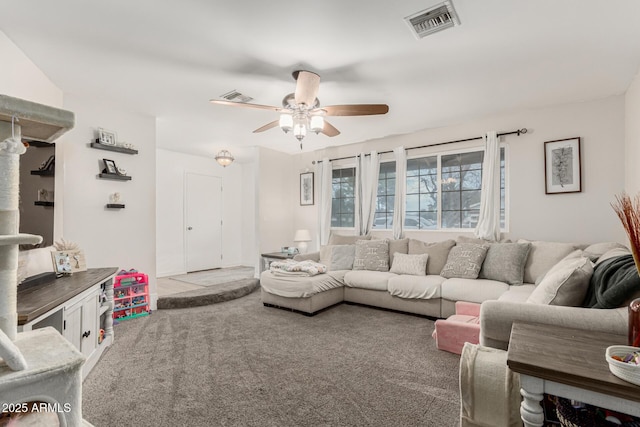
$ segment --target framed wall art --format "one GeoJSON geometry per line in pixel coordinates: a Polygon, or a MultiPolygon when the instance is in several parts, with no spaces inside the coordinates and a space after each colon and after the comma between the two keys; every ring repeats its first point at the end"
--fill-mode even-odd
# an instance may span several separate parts
{"type": "Polygon", "coordinates": [[[300,173],[300,205],[303,206],[310,205],[314,205],[314,173],[312,172],[300,173]]]}
{"type": "Polygon", "coordinates": [[[114,161],[109,159],[103,159],[104,164],[105,168],[105,172],[103,173],[114,174],[118,174],[118,170],[116,165],[114,161]]]}
{"type": "Polygon", "coordinates": [[[560,140],[548,141],[544,143],[545,167],[545,194],[573,193],[582,191],[581,182],[581,170],[580,137],[576,137],[560,140]]]}
{"type": "Polygon", "coordinates": [[[117,142],[117,136],[115,132],[109,131],[102,128],[98,128],[98,141],[99,143],[104,145],[115,146],[117,142]]]}

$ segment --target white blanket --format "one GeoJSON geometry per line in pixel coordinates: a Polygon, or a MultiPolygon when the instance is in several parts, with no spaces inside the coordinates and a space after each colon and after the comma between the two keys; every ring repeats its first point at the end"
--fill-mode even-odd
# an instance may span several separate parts
{"type": "Polygon", "coordinates": [[[310,260],[300,261],[286,260],[288,261],[282,261],[272,262],[270,265],[270,270],[273,274],[285,276],[314,276],[322,273],[326,273],[327,267],[324,265],[310,260]]]}

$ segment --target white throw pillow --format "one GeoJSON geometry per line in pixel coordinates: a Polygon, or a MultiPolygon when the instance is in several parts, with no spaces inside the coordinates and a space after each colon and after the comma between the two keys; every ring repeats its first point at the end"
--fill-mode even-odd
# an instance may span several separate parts
{"type": "Polygon", "coordinates": [[[418,254],[410,255],[397,252],[393,255],[393,261],[390,273],[422,276],[426,276],[426,267],[428,259],[428,254],[418,254]]]}
{"type": "Polygon", "coordinates": [[[579,257],[567,257],[559,262],[549,270],[542,280],[536,287],[527,300],[528,303],[565,306],[579,306],[583,303],[593,271],[593,266],[591,261],[587,257],[581,256],[579,257]]]}

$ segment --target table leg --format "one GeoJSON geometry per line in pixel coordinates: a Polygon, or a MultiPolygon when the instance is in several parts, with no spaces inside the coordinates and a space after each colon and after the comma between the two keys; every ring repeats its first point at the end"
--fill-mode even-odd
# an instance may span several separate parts
{"type": "Polygon", "coordinates": [[[520,413],[525,427],[542,427],[544,423],[544,413],[541,404],[544,394],[544,381],[541,379],[524,375],[521,375],[521,394],[523,398],[520,409],[520,413]]]}

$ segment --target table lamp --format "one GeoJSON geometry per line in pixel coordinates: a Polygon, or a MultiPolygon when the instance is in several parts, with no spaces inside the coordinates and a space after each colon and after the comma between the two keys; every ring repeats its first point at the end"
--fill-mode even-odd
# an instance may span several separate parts
{"type": "Polygon", "coordinates": [[[305,229],[300,229],[295,232],[294,238],[294,242],[298,242],[298,248],[300,253],[306,253],[307,249],[307,242],[311,241],[311,238],[309,230],[305,229]]]}

